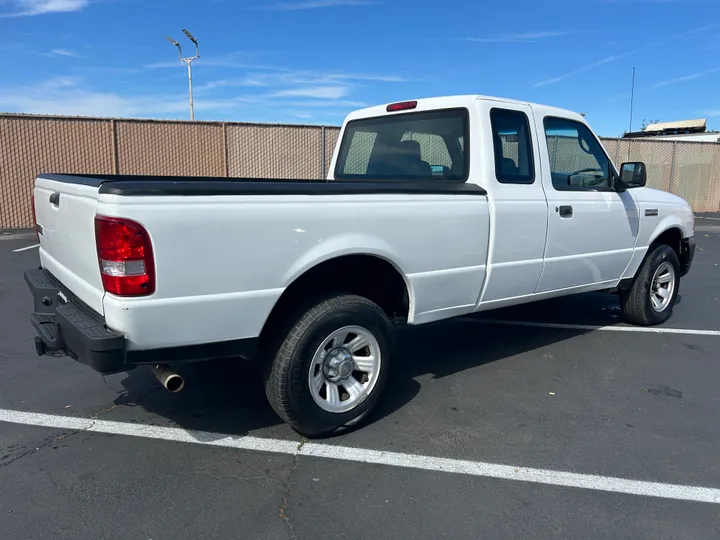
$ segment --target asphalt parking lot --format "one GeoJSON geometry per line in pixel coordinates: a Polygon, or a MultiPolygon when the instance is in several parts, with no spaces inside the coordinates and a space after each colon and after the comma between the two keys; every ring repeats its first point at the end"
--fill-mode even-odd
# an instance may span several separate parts
{"type": "Polygon", "coordinates": [[[270,539],[497,538],[718,539],[720,507],[720,218],[711,216],[697,220],[698,249],[692,271],[681,283],[681,298],[670,321],[661,328],[624,330],[614,296],[591,294],[540,303],[401,332],[402,358],[387,398],[368,425],[355,432],[323,441],[306,442],[276,418],[264,399],[258,366],[238,361],[184,367],[188,388],[175,396],[164,391],[147,369],[104,377],[66,358],[39,358],[34,354],[29,316],[32,302],[22,277],[23,270],[37,264],[37,250],[14,251],[35,244],[34,236],[8,236],[0,239],[0,539],[270,539]]]}

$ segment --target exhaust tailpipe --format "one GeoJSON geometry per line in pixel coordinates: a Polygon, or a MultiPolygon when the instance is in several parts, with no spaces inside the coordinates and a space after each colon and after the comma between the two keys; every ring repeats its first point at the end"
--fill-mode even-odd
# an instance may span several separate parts
{"type": "Polygon", "coordinates": [[[178,393],[184,388],[185,384],[184,378],[172,370],[166,365],[156,365],[151,368],[153,373],[165,389],[172,393],[178,393]]]}

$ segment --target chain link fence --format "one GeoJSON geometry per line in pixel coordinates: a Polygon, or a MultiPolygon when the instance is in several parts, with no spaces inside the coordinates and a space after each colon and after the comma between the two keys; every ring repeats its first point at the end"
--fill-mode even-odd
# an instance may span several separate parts
{"type": "MultiPolygon", "coordinates": [[[[41,173],[67,173],[310,179],[326,177],[339,132],[339,127],[90,118],[0,114],[0,229],[32,228],[33,222],[30,198],[34,179],[41,173]]],[[[602,138],[602,143],[617,166],[624,161],[644,161],[647,165],[649,186],[677,194],[689,201],[696,212],[720,212],[720,144],[713,143],[614,139],[602,138]]],[[[549,141],[551,159],[563,160],[562,141],[549,141]]]]}

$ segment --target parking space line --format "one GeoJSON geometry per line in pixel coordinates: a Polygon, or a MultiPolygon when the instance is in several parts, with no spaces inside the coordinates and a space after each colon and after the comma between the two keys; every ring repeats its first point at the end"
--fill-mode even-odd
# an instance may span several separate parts
{"type": "Polygon", "coordinates": [[[137,424],[0,409],[0,422],[59,429],[130,436],[254,451],[321,458],[430,471],[492,478],[616,493],[709,503],[720,504],[720,489],[704,487],[662,483],[596,475],[489,463],[350,447],[319,443],[301,443],[294,441],[231,435],[200,431],[190,431],[179,428],[137,424]]]}
{"type": "Polygon", "coordinates": [[[13,250],[13,253],[17,253],[40,247],[40,244],[35,244],[37,245],[33,245],[13,250]]]}
{"type": "Polygon", "coordinates": [[[468,322],[503,325],[559,329],[597,331],[626,332],[662,334],[696,335],[709,336],[720,336],[720,331],[714,330],[686,329],[678,328],[652,327],[628,326],[607,326],[555,323],[548,323],[528,321],[521,321],[477,318],[469,317],[463,317],[461,320],[468,322]]]}

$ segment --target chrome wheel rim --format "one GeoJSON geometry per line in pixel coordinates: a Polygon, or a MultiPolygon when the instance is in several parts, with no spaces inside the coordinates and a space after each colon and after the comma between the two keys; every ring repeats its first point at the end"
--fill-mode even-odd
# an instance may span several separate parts
{"type": "Polygon", "coordinates": [[[323,410],[332,413],[342,413],[352,410],[366,400],[376,385],[381,365],[380,344],[371,332],[361,326],[347,326],[337,330],[324,339],[313,356],[308,373],[308,385],[314,401],[323,410]]]}
{"type": "Polygon", "coordinates": [[[657,312],[663,312],[669,306],[674,294],[675,284],[675,270],[671,263],[666,261],[661,263],[655,272],[651,283],[650,298],[653,309],[657,312]]]}

